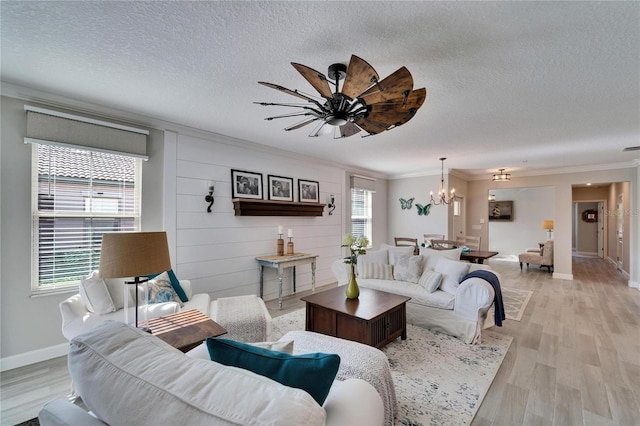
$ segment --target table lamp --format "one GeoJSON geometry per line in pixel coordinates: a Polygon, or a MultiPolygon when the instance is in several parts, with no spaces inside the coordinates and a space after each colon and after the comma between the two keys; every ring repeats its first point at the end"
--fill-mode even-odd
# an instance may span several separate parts
{"type": "MultiPolygon", "coordinates": [[[[166,236],[166,232],[134,232],[132,233],[105,233],[102,237],[101,254],[99,272],[100,278],[133,278],[133,280],[126,280],[124,284],[135,285],[135,325],[138,329],[138,285],[149,281],[147,275],[160,273],[171,269],[171,265],[166,236]]],[[[126,318],[124,322],[128,322],[128,305],[125,310],[126,318]]],[[[126,289],[124,295],[128,295],[126,289]]]]}
{"type": "Polygon", "coordinates": [[[542,229],[543,229],[547,230],[548,234],[548,240],[551,240],[552,238],[552,234],[554,227],[554,221],[552,220],[544,220],[542,224],[542,229]]]}

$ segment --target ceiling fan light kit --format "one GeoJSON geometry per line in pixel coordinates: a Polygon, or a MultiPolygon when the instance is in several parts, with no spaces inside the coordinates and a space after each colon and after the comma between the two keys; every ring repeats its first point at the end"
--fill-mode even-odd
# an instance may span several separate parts
{"type": "Polygon", "coordinates": [[[258,82],[263,85],[305,100],[305,104],[254,102],[259,105],[297,108],[298,112],[268,117],[264,120],[297,117],[303,117],[303,120],[285,128],[286,132],[297,129],[316,122],[316,127],[308,136],[317,137],[324,126],[328,125],[339,129],[339,136],[334,134],[334,138],[348,137],[359,133],[364,130],[368,136],[377,134],[404,124],[414,116],[426,99],[426,88],[413,90],[413,80],[409,71],[404,66],[380,81],[378,74],[367,62],[353,54],[348,67],[341,63],[332,64],[328,68],[327,76],[307,66],[292,62],[292,66],[315,88],[323,99],[316,99],[297,90],[292,90],[273,83],[258,82]],[[331,90],[330,84],[334,84],[334,91],[331,90]]]}
{"type": "Polygon", "coordinates": [[[511,174],[509,173],[503,173],[505,169],[499,169],[499,173],[497,174],[493,174],[493,176],[492,180],[495,181],[510,181],[511,179],[511,174]]]}

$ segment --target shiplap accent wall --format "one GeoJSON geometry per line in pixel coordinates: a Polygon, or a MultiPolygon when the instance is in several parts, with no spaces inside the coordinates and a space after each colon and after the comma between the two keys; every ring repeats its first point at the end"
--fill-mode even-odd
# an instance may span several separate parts
{"type": "MultiPolygon", "coordinates": [[[[255,257],[276,254],[277,226],[282,225],[286,236],[288,229],[293,229],[295,251],[317,254],[316,286],[336,282],[331,270],[331,263],[342,256],[340,246],[343,230],[343,196],[346,175],[343,169],[328,166],[282,153],[272,153],[267,150],[230,143],[224,139],[212,140],[167,132],[167,140],[175,140],[175,150],[165,150],[165,156],[175,156],[175,176],[165,176],[166,180],[175,179],[175,254],[172,261],[179,278],[190,279],[195,292],[207,292],[214,298],[259,293],[259,269],[255,257]],[[297,179],[319,181],[320,203],[326,203],[328,196],[334,194],[338,203],[335,213],[329,217],[326,206],[322,217],[256,217],[234,216],[232,200],[230,169],[235,169],[263,173],[263,198],[268,199],[267,178],[269,174],[294,178],[294,201],[298,201],[297,179]],[[213,213],[207,213],[204,197],[208,192],[208,181],[215,181],[213,213]]],[[[276,269],[265,268],[264,300],[276,299],[278,292],[276,269]]],[[[297,267],[297,291],[309,289],[311,285],[311,267],[305,265],[297,267]]],[[[283,285],[283,294],[291,294],[291,269],[287,269],[283,285]]],[[[165,159],[165,164],[173,162],[170,157],[165,159]]]]}

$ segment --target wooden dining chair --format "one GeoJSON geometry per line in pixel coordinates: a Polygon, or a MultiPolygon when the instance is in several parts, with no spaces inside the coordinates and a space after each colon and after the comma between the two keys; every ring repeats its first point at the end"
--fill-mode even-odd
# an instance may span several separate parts
{"type": "Polygon", "coordinates": [[[475,236],[459,236],[457,239],[458,245],[467,247],[473,251],[479,251],[480,247],[481,237],[475,236]]]}
{"type": "Polygon", "coordinates": [[[416,238],[402,237],[394,237],[394,240],[395,246],[410,246],[414,247],[414,254],[418,254],[419,249],[418,248],[418,239],[416,238]]]}

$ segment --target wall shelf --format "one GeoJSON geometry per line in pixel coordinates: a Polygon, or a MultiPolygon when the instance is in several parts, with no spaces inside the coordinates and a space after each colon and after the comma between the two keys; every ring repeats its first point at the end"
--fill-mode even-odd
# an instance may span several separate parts
{"type": "Polygon", "coordinates": [[[325,204],[318,203],[296,202],[279,201],[237,198],[232,199],[234,206],[235,216],[322,216],[324,210],[325,204]]]}

